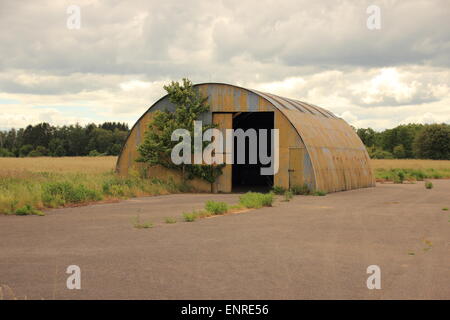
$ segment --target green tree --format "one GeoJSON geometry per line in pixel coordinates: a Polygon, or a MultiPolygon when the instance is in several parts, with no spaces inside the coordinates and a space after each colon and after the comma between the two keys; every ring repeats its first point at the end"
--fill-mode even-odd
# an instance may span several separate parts
{"type": "Polygon", "coordinates": [[[28,144],[26,145],[24,145],[20,147],[19,152],[20,157],[24,157],[28,156],[31,151],[33,150],[33,146],[28,144]]]}
{"type": "Polygon", "coordinates": [[[393,148],[393,156],[398,159],[402,159],[405,158],[406,153],[403,144],[401,144],[393,148]]]}
{"type": "Polygon", "coordinates": [[[120,144],[113,144],[110,148],[109,147],[108,154],[118,156],[120,152],[122,147],[121,146],[120,144]]]}
{"type": "Polygon", "coordinates": [[[54,130],[55,128],[51,126],[47,123],[41,123],[34,126],[30,125],[25,128],[23,135],[23,143],[32,145],[35,149],[38,146],[48,147],[49,142],[53,136],[54,130]]]}
{"type": "Polygon", "coordinates": [[[43,146],[37,146],[35,150],[39,155],[40,153],[40,156],[44,156],[48,155],[48,149],[43,146]]]}
{"type": "Polygon", "coordinates": [[[54,157],[59,157],[64,156],[66,155],[66,151],[64,147],[64,143],[62,139],[58,138],[53,138],[49,143],[49,154],[54,157]]]}
{"type": "MultiPolygon", "coordinates": [[[[208,111],[207,97],[203,97],[193,86],[191,82],[187,79],[183,79],[183,83],[175,82],[163,87],[168,92],[169,101],[176,107],[174,112],[156,110],[148,127],[142,144],[138,146],[139,157],[136,161],[146,163],[152,166],[160,165],[167,168],[181,171],[184,179],[191,179],[197,177],[212,183],[222,172],[223,165],[206,165],[184,164],[177,165],[172,162],[171,153],[174,146],[178,144],[178,141],[171,141],[171,135],[177,129],[187,129],[192,137],[194,136],[194,121],[199,119],[200,115],[208,111]]],[[[214,126],[203,126],[204,131],[214,126]]],[[[193,154],[193,147],[191,144],[191,154],[193,154]]]]}
{"type": "Polygon", "coordinates": [[[431,125],[426,125],[418,134],[415,139],[414,144],[414,151],[418,158],[437,159],[450,159],[450,125],[444,124],[433,124],[431,125]]]}
{"type": "Polygon", "coordinates": [[[88,143],[89,138],[86,133],[86,130],[78,124],[74,125],[76,126],[71,126],[67,128],[67,142],[68,148],[67,146],[68,155],[73,156],[83,156],[87,154],[86,147],[88,143]]]}
{"type": "Polygon", "coordinates": [[[91,133],[88,145],[87,151],[96,150],[101,153],[107,153],[111,147],[114,143],[114,139],[113,132],[109,130],[101,128],[95,128],[91,133]]]}
{"type": "Polygon", "coordinates": [[[14,154],[7,149],[5,148],[0,148],[0,157],[14,157],[14,154]]]}
{"type": "Polygon", "coordinates": [[[357,133],[364,145],[365,145],[368,147],[375,145],[376,145],[378,136],[377,138],[378,133],[376,132],[371,128],[360,128],[356,130],[357,133]]]}
{"type": "Polygon", "coordinates": [[[380,148],[375,146],[370,146],[372,147],[367,147],[367,150],[370,158],[375,159],[392,159],[393,157],[392,153],[391,153],[380,148]]]}

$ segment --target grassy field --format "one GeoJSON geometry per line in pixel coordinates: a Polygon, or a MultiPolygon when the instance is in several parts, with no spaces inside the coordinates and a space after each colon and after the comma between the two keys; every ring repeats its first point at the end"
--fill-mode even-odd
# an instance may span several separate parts
{"type": "Polygon", "coordinates": [[[393,169],[397,168],[408,169],[421,169],[450,170],[450,160],[430,160],[408,159],[371,159],[371,165],[374,170],[379,169],[393,169]]]}
{"type": "MultiPolygon", "coordinates": [[[[165,182],[155,179],[141,179],[137,174],[127,178],[122,178],[115,175],[113,171],[117,157],[64,157],[60,158],[42,157],[40,158],[0,158],[0,213],[13,214],[40,214],[39,210],[44,208],[83,204],[91,202],[113,200],[145,195],[167,194],[182,191],[186,188],[169,182],[165,182]]],[[[382,181],[392,181],[400,183],[406,180],[422,180],[430,178],[450,178],[450,161],[424,160],[370,160],[377,180],[382,181]]]]}
{"type": "Polygon", "coordinates": [[[20,172],[28,171],[33,172],[72,173],[76,172],[85,173],[102,173],[109,172],[114,169],[116,163],[117,157],[113,156],[107,156],[103,157],[64,157],[58,158],[50,157],[28,158],[0,158],[0,176],[20,174],[20,172]]]}
{"type": "Polygon", "coordinates": [[[0,158],[0,213],[24,215],[33,214],[42,214],[39,209],[83,204],[100,201],[108,201],[138,196],[166,194],[180,192],[183,188],[171,182],[167,182],[156,179],[142,179],[136,174],[126,178],[120,177],[114,174],[113,170],[117,157],[73,157],[53,158],[43,157],[41,158],[0,158]]]}
{"type": "Polygon", "coordinates": [[[409,181],[420,181],[426,179],[433,179],[450,178],[450,160],[430,160],[408,159],[372,159],[371,163],[375,176],[378,181],[392,181],[400,183],[406,180],[409,181]]]}

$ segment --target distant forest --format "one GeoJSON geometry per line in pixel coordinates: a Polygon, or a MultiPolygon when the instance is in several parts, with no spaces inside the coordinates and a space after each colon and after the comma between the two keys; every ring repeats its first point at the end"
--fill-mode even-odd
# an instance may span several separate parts
{"type": "MultiPolygon", "coordinates": [[[[84,126],[77,125],[63,126],[53,126],[47,123],[41,123],[34,126],[30,125],[23,129],[11,129],[7,131],[0,131],[0,157],[26,157],[49,156],[57,157],[66,156],[85,156],[118,155],[129,132],[128,125],[124,123],[106,122],[100,125],[92,124],[84,126]]],[[[424,159],[441,159],[450,160],[450,124],[434,124],[430,125],[414,124],[408,124],[378,132],[370,128],[363,128],[355,129],[358,135],[366,146],[371,158],[380,159],[388,158],[409,159],[415,158],[424,159]]]]}
{"type": "Polygon", "coordinates": [[[47,123],[42,123],[35,125],[30,125],[23,129],[11,129],[8,131],[0,131],[0,157],[29,157],[50,156],[54,157],[69,156],[86,156],[117,155],[119,154],[129,132],[128,125],[124,123],[108,122],[98,125],[92,123],[82,127],[78,124],[66,126],[53,126],[47,123]]]}
{"type": "Polygon", "coordinates": [[[355,129],[358,135],[365,145],[371,158],[379,159],[390,158],[404,159],[406,158],[411,159],[415,158],[422,159],[450,160],[450,125],[444,124],[427,124],[429,125],[416,124],[400,125],[392,129],[388,129],[381,132],[377,132],[370,128],[365,128],[355,129]]]}

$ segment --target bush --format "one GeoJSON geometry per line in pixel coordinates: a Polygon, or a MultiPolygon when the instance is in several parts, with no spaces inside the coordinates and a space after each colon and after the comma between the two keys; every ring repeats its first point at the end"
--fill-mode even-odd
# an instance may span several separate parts
{"type": "Polygon", "coordinates": [[[28,144],[26,145],[22,145],[24,146],[20,147],[19,152],[20,157],[24,157],[28,156],[29,153],[33,150],[33,146],[28,144]]]}
{"type": "Polygon", "coordinates": [[[169,217],[165,219],[165,222],[168,224],[173,224],[177,222],[178,221],[174,218],[171,218],[169,217]]]}
{"type": "Polygon", "coordinates": [[[136,186],[138,181],[137,179],[123,178],[115,176],[110,179],[105,180],[102,185],[102,189],[103,193],[110,196],[119,197],[123,197],[132,194],[131,189],[136,186]]]}
{"type": "Polygon", "coordinates": [[[402,184],[405,178],[405,174],[404,171],[400,170],[399,171],[395,171],[394,180],[393,178],[394,183],[397,183],[402,184]]]}
{"type": "Polygon", "coordinates": [[[418,181],[422,181],[427,177],[426,173],[422,172],[424,171],[418,170],[411,170],[410,175],[416,179],[418,181]]]}
{"type": "Polygon", "coordinates": [[[393,149],[393,153],[392,153],[394,157],[398,159],[402,159],[405,158],[406,152],[404,146],[402,144],[395,146],[393,149]]]}
{"type": "Polygon", "coordinates": [[[306,195],[310,194],[310,190],[307,184],[303,184],[302,186],[296,185],[292,187],[290,189],[294,195],[306,195]]]}
{"type": "Polygon", "coordinates": [[[15,156],[14,153],[10,152],[9,150],[4,148],[0,148],[0,157],[13,157],[15,156]]]}
{"type": "Polygon", "coordinates": [[[442,179],[443,177],[443,175],[441,173],[437,172],[433,172],[432,174],[431,172],[430,178],[437,179],[442,179]]]}
{"type": "Polygon", "coordinates": [[[44,216],[44,213],[32,207],[32,206],[28,204],[23,207],[16,210],[15,213],[17,215],[35,215],[44,216]]]}
{"type": "Polygon", "coordinates": [[[211,200],[206,202],[205,207],[206,211],[210,212],[212,214],[217,215],[225,213],[228,211],[228,204],[224,202],[220,202],[212,201],[211,200]]]}
{"type": "Polygon", "coordinates": [[[315,196],[325,196],[327,193],[324,191],[320,190],[316,190],[313,194],[315,196]]]}
{"type": "Polygon", "coordinates": [[[271,193],[263,194],[261,193],[249,192],[245,194],[241,196],[240,195],[239,202],[240,204],[247,208],[260,208],[264,206],[272,206],[273,200],[273,194],[271,193]]]}
{"type": "Polygon", "coordinates": [[[285,191],[284,195],[284,199],[285,201],[289,201],[293,198],[293,194],[292,191],[285,191]]]}
{"type": "Polygon", "coordinates": [[[194,211],[194,212],[187,213],[183,213],[183,217],[185,222],[193,222],[198,218],[198,214],[194,211]]]}
{"type": "Polygon", "coordinates": [[[43,155],[37,151],[35,150],[31,151],[28,155],[28,157],[42,157],[43,155]]]}
{"type": "Polygon", "coordinates": [[[94,149],[95,150],[91,150],[88,155],[88,156],[93,157],[105,156],[106,155],[105,153],[101,153],[94,149]]]}
{"type": "Polygon", "coordinates": [[[37,146],[35,150],[35,151],[43,156],[47,156],[48,154],[48,149],[46,147],[42,146],[37,146]]]}
{"type": "Polygon", "coordinates": [[[48,149],[42,146],[37,146],[35,150],[33,150],[28,153],[28,157],[39,157],[46,156],[48,153],[48,149]]]}
{"type": "Polygon", "coordinates": [[[141,222],[139,216],[136,216],[132,221],[134,227],[139,229],[148,228],[152,228],[154,226],[152,222],[141,222]]]}
{"type": "Polygon", "coordinates": [[[373,146],[372,147],[368,147],[367,150],[370,157],[370,158],[375,159],[392,159],[393,157],[392,153],[389,152],[377,147],[373,146]]]}
{"type": "Polygon", "coordinates": [[[432,189],[433,187],[433,183],[428,181],[425,183],[425,188],[428,189],[432,189]]]}
{"type": "Polygon", "coordinates": [[[102,195],[98,191],[89,189],[82,184],[76,185],[69,182],[55,182],[53,183],[49,183],[44,185],[44,191],[42,195],[42,199],[44,204],[50,206],[56,206],[63,205],[69,203],[78,203],[90,201],[97,201],[102,199],[102,195]]]}
{"type": "Polygon", "coordinates": [[[286,188],[285,188],[281,186],[273,186],[272,191],[274,194],[278,195],[282,195],[286,192],[286,188]]]}

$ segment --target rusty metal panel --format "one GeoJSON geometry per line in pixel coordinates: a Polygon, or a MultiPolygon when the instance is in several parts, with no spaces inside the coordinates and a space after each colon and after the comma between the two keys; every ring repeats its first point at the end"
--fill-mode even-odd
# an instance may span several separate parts
{"type": "MultiPolygon", "coordinates": [[[[216,181],[217,191],[220,192],[232,192],[232,164],[226,164],[222,171],[222,175],[218,177],[216,181]]],[[[213,123],[216,124],[218,129],[222,131],[225,138],[225,129],[232,129],[233,119],[233,113],[213,113],[213,123]]],[[[224,151],[223,156],[225,160],[226,154],[224,151]]]]}
{"type": "Polygon", "coordinates": [[[283,113],[276,109],[274,113],[274,128],[279,129],[279,168],[278,172],[274,176],[274,186],[280,186],[285,188],[289,188],[289,168],[290,164],[289,155],[289,148],[304,148],[304,144],[303,144],[297,131],[292,125],[287,118],[283,113]]]}
{"type": "Polygon", "coordinates": [[[300,186],[304,185],[304,160],[305,148],[289,148],[289,187],[300,186]]]}
{"type": "Polygon", "coordinates": [[[369,163],[369,158],[366,150],[359,138],[350,126],[343,119],[319,117],[308,114],[283,110],[283,112],[293,124],[299,133],[303,141],[311,159],[312,165],[315,175],[316,188],[328,192],[332,192],[357,188],[374,186],[374,178],[369,163]]]}

